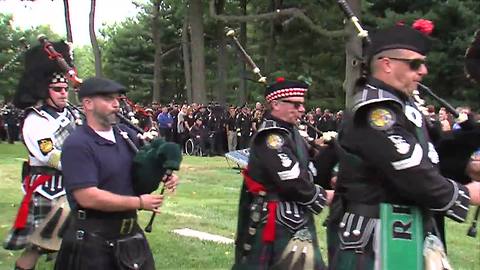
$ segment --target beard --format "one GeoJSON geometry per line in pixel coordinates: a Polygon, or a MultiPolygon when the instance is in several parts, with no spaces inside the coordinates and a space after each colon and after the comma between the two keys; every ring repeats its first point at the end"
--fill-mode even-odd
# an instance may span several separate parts
{"type": "Polygon", "coordinates": [[[93,114],[97,120],[98,123],[105,127],[111,126],[116,124],[118,123],[118,119],[115,112],[107,113],[102,113],[98,111],[94,111],[93,114]]]}

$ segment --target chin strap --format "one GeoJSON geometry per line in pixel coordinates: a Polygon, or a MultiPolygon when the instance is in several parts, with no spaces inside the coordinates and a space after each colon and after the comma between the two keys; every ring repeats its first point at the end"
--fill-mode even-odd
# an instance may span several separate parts
{"type": "Polygon", "coordinates": [[[60,111],[60,105],[59,107],[49,95],[49,98],[47,98],[51,101],[52,105],[49,104],[45,104],[53,108],[57,111],[59,112],[63,112],[65,108],[62,108],[60,111]]]}

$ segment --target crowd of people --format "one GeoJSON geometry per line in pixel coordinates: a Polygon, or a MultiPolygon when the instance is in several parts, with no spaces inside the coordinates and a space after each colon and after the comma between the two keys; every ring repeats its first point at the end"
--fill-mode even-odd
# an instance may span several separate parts
{"type": "Polygon", "coordinates": [[[4,104],[0,101],[0,142],[5,141],[12,144],[16,141],[20,140],[20,124],[23,117],[23,111],[15,107],[11,102],[4,104]]]}
{"type": "MultiPolygon", "coordinates": [[[[233,106],[224,106],[213,103],[206,105],[194,103],[181,105],[173,103],[165,105],[153,103],[132,114],[142,129],[148,130],[153,127],[159,131],[159,135],[168,141],[175,142],[184,147],[186,141],[191,138],[202,148],[202,153],[209,156],[222,155],[226,152],[248,148],[251,139],[258,130],[265,112],[265,107],[258,101],[255,105],[233,106]]],[[[302,116],[302,121],[310,125],[299,123],[299,127],[312,138],[316,139],[320,136],[315,129],[324,132],[337,130],[343,118],[343,111],[333,112],[328,109],[315,108],[302,116]]]]}
{"type": "MultiPolygon", "coordinates": [[[[254,105],[235,106],[231,105],[227,107],[212,103],[206,105],[194,103],[190,104],[185,103],[181,105],[174,103],[164,105],[154,102],[146,106],[142,106],[141,112],[133,111],[133,115],[140,127],[146,131],[152,128],[159,130],[159,135],[168,141],[177,143],[183,148],[188,138],[195,138],[204,150],[203,153],[210,156],[221,155],[226,152],[247,148],[251,137],[255,134],[262,119],[265,109],[259,101],[254,105]]],[[[310,139],[316,139],[321,135],[317,132],[337,131],[344,117],[343,110],[333,111],[316,107],[302,115],[302,122],[299,122],[299,128],[305,131],[310,139]]],[[[21,140],[21,123],[25,113],[10,102],[6,104],[0,103],[0,142],[5,141],[11,143],[21,140]]],[[[427,105],[425,109],[430,120],[439,121],[442,126],[442,130],[447,131],[460,128],[455,122],[454,116],[443,107],[437,108],[433,105],[427,105]]],[[[467,106],[456,107],[458,113],[474,114],[478,120],[479,115],[467,106]]]]}

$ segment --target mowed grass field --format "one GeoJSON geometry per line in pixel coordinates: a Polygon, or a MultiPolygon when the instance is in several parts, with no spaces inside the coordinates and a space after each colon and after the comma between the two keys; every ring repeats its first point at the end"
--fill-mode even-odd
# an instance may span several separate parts
{"type": "MultiPolygon", "coordinates": [[[[154,225],[153,232],[147,235],[155,257],[157,269],[229,269],[233,261],[233,244],[221,244],[177,235],[171,231],[177,229],[188,228],[219,235],[233,239],[235,234],[237,218],[237,205],[241,178],[237,170],[232,169],[233,164],[228,164],[224,158],[220,157],[211,158],[185,157],[180,172],[181,183],[178,188],[176,194],[168,194],[161,214],[157,216],[154,225]]],[[[0,236],[3,240],[12,223],[22,196],[20,185],[20,171],[22,159],[26,159],[26,153],[22,144],[9,145],[4,143],[0,145],[0,236]]],[[[480,236],[475,239],[466,236],[466,232],[471,223],[473,212],[472,210],[468,222],[463,224],[447,221],[447,229],[449,256],[454,269],[475,270],[480,270],[480,236]]],[[[13,265],[20,252],[13,252],[0,248],[0,270],[13,269],[13,265]]],[[[326,260],[325,231],[321,224],[325,218],[327,213],[322,213],[317,219],[317,228],[321,240],[322,254],[326,260]]],[[[53,263],[44,261],[44,256],[36,269],[40,270],[53,269],[53,263]]],[[[143,228],[150,218],[150,212],[141,211],[140,216],[140,223],[143,228]]]]}

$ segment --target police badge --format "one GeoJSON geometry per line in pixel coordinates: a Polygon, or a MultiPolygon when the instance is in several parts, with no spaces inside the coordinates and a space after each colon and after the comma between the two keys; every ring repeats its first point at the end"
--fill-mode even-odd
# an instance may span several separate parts
{"type": "Polygon", "coordinates": [[[368,121],[371,127],[378,130],[386,130],[392,127],[396,121],[395,115],[393,114],[391,110],[384,108],[376,108],[370,112],[368,117],[368,121]]]}
{"type": "Polygon", "coordinates": [[[267,138],[266,142],[268,147],[271,149],[278,149],[284,144],[284,140],[280,135],[276,134],[270,134],[267,138]]]}
{"type": "Polygon", "coordinates": [[[53,150],[53,143],[51,138],[46,138],[44,139],[38,140],[38,144],[41,152],[42,152],[42,154],[46,156],[47,154],[53,150]]]}

